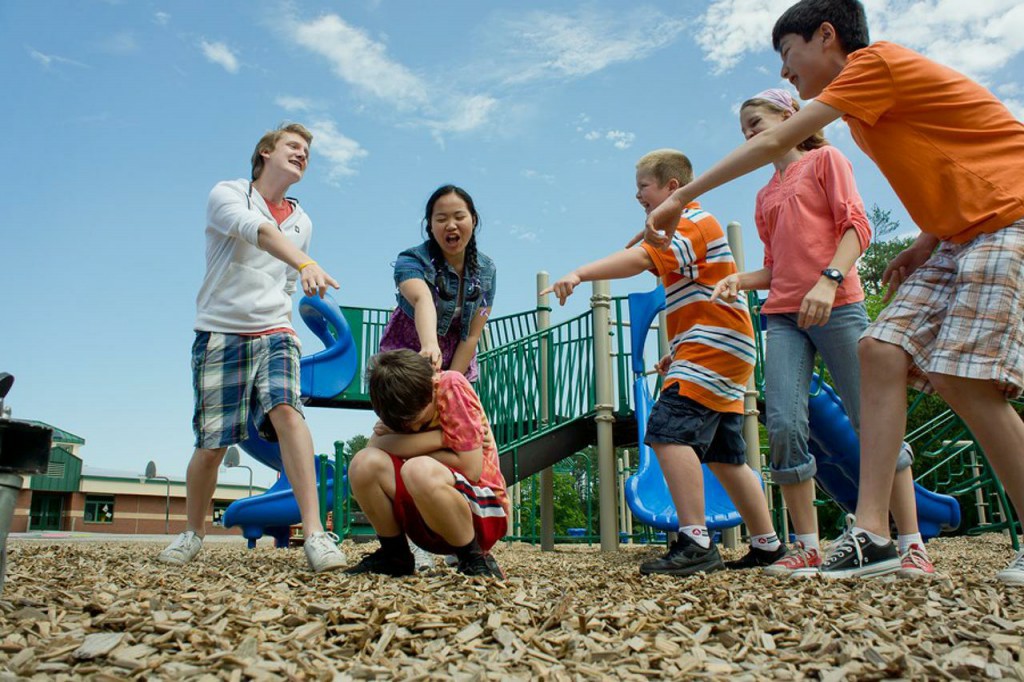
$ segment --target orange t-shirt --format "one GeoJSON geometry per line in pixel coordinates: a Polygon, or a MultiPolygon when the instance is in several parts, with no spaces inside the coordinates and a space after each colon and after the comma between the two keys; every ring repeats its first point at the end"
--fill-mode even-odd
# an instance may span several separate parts
{"type": "Polygon", "coordinates": [[[643,247],[652,259],[655,273],[661,277],[666,291],[667,330],[673,359],[663,385],[663,391],[675,386],[680,394],[718,412],[742,413],[746,384],[754,369],[755,349],[750,317],[742,298],[731,304],[710,301],[710,296],[719,280],[738,271],[725,235],[716,219],[694,202],[686,207],[669,247],[664,252],[644,243],[643,247]]]}
{"type": "Polygon", "coordinates": [[[961,244],[982,233],[992,233],[1024,217],[1024,127],[994,95],[978,83],[907,48],[886,42],[878,42],[850,54],[842,71],[816,99],[843,112],[857,145],[877,164],[921,231],[961,244]]]}
{"type": "Polygon", "coordinates": [[[284,223],[294,210],[292,203],[287,198],[280,204],[275,205],[268,201],[265,202],[272,215],[279,226],[284,223]]]}

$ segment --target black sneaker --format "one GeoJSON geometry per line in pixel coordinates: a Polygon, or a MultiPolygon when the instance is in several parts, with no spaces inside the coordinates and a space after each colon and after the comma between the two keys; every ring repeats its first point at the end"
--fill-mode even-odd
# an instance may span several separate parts
{"type": "Polygon", "coordinates": [[[371,553],[366,555],[355,565],[345,570],[344,573],[352,575],[370,573],[387,575],[393,577],[412,576],[415,572],[415,561],[411,550],[404,555],[389,553],[382,547],[371,553]]]}
{"type": "Polygon", "coordinates": [[[641,564],[640,569],[641,574],[660,574],[680,576],[686,576],[699,572],[711,572],[721,570],[725,568],[717,547],[713,542],[708,548],[703,548],[689,537],[681,534],[670,546],[666,555],[657,559],[647,561],[641,564]]]}
{"type": "Polygon", "coordinates": [[[725,563],[726,568],[733,570],[740,570],[765,567],[769,566],[773,564],[784,556],[787,550],[785,544],[781,544],[776,550],[767,550],[751,546],[747,554],[738,560],[730,561],[725,563]]]}
{"type": "Polygon", "coordinates": [[[488,553],[474,553],[465,558],[459,560],[457,566],[457,570],[464,575],[469,576],[491,577],[503,580],[505,577],[503,572],[492,555],[488,553]]]}
{"type": "Polygon", "coordinates": [[[822,577],[830,579],[874,577],[898,572],[901,567],[900,557],[895,545],[891,540],[883,545],[876,545],[865,532],[852,533],[855,520],[852,515],[847,515],[847,529],[839,539],[833,544],[824,560],[819,572],[822,577]]]}

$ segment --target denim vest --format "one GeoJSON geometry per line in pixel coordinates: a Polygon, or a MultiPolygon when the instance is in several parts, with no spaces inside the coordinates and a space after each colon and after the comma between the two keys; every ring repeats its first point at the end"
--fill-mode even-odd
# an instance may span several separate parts
{"type": "MultiPolygon", "coordinates": [[[[399,254],[394,265],[394,278],[396,286],[409,279],[422,279],[430,288],[437,312],[437,334],[443,337],[450,329],[458,302],[458,296],[453,296],[451,300],[444,300],[438,294],[436,286],[438,270],[431,258],[427,241],[422,244],[404,251],[399,254]]],[[[464,300],[460,317],[461,325],[461,339],[465,340],[468,336],[472,320],[481,308],[489,308],[493,305],[496,279],[496,271],[493,261],[484,254],[477,251],[478,271],[475,278],[482,294],[474,300],[464,300]]],[[[443,258],[436,264],[442,269],[441,276],[445,278],[446,290],[450,292],[458,292],[459,276],[443,258]]],[[[397,304],[410,318],[414,318],[414,308],[400,292],[396,292],[397,304]]]]}

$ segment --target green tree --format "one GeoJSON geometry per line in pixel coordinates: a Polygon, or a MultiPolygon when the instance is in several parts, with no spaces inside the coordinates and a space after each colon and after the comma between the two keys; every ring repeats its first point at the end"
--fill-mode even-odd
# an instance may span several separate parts
{"type": "Polygon", "coordinates": [[[349,457],[353,456],[358,452],[366,447],[368,442],[368,437],[361,434],[357,434],[345,442],[346,451],[349,457]]]}
{"type": "Polygon", "coordinates": [[[891,217],[891,211],[883,210],[875,203],[868,212],[868,218],[872,225],[874,236],[872,242],[858,263],[857,268],[865,293],[869,295],[880,295],[884,293],[884,287],[882,283],[882,276],[889,263],[894,257],[913,243],[914,237],[896,237],[895,234],[901,223],[891,217]]]}

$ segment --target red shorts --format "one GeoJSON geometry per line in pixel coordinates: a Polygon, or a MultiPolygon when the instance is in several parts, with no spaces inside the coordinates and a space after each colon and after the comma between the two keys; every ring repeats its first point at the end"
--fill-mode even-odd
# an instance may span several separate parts
{"type": "MultiPolygon", "coordinates": [[[[449,467],[453,475],[455,488],[466,500],[471,510],[476,539],[482,550],[487,551],[507,534],[508,521],[504,508],[491,493],[490,489],[475,487],[460,473],[449,467]]],[[[400,471],[406,460],[390,455],[394,466],[396,485],[396,493],[393,502],[394,513],[397,521],[405,534],[418,546],[436,554],[453,554],[455,550],[443,537],[428,526],[423,519],[412,497],[406,489],[400,471]]]]}

